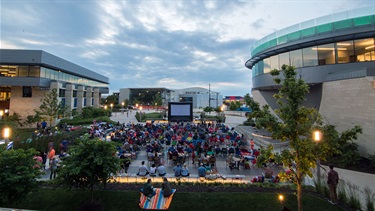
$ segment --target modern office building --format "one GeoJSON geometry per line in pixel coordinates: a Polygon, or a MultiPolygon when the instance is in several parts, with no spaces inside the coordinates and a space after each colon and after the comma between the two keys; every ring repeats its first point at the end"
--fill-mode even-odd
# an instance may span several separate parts
{"type": "Polygon", "coordinates": [[[119,101],[123,102],[128,99],[131,103],[136,99],[144,105],[149,105],[153,106],[152,104],[154,97],[159,93],[163,102],[162,106],[167,107],[169,102],[193,102],[193,108],[203,108],[208,106],[215,107],[222,105],[222,96],[220,93],[211,91],[211,90],[199,87],[190,87],[192,88],[180,89],[152,88],[126,88],[120,89],[119,101]]]}
{"type": "Polygon", "coordinates": [[[363,132],[357,141],[361,155],[375,154],[375,50],[375,7],[368,7],[343,12],[318,18],[297,24],[273,33],[256,42],[252,47],[250,59],[245,63],[246,67],[252,70],[252,97],[262,105],[269,104],[272,109],[278,108],[276,102],[272,95],[279,90],[269,72],[273,69],[280,69],[283,64],[296,66],[298,74],[310,87],[310,92],[307,96],[306,105],[317,108],[327,122],[336,125],[340,131],[350,128],[357,124],[363,128],[363,132]]]}
{"type": "Polygon", "coordinates": [[[0,49],[0,110],[11,115],[15,112],[23,117],[35,114],[34,110],[39,108],[41,101],[48,92],[55,88],[59,94],[59,100],[71,110],[80,110],[84,107],[99,107],[101,94],[105,94],[109,92],[109,82],[108,78],[104,76],[41,50],[16,50],[0,49]]]}

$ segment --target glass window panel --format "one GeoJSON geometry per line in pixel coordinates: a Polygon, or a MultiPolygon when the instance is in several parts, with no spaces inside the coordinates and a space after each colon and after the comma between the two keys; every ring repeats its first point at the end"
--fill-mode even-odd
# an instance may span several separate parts
{"type": "Polygon", "coordinates": [[[372,23],[372,17],[374,16],[366,16],[362,17],[354,18],[354,25],[357,26],[368,25],[372,23]]]}
{"type": "Polygon", "coordinates": [[[344,20],[335,22],[334,25],[335,30],[343,29],[344,28],[348,28],[352,26],[352,20],[350,19],[346,20],[344,20]]]}
{"type": "Polygon", "coordinates": [[[316,48],[316,47],[311,48],[314,50],[317,50],[318,52],[319,65],[334,64],[335,64],[335,50],[333,42],[332,44],[321,45],[316,48]]]}
{"type": "Polygon", "coordinates": [[[271,66],[271,70],[276,69],[280,69],[279,66],[279,62],[278,55],[276,55],[271,57],[270,56],[271,66]]]}
{"type": "Polygon", "coordinates": [[[357,61],[361,62],[364,61],[371,61],[375,60],[374,56],[374,40],[373,38],[369,38],[367,39],[363,39],[355,40],[354,43],[355,49],[355,53],[357,57],[357,61]]]}
{"type": "Polygon", "coordinates": [[[290,53],[290,65],[295,67],[297,68],[302,67],[302,50],[300,49],[292,51],[290,53]]]}
{"type": "Polygon", "coordinates": [[[289,52],[287,52],[285,53],[279,54],[279,58],[280,70],[282,66],[283,65],[290,65],[289,62],[289,52]]]}
{"type": "Polygon", "coordinates": [[[269,73],[271,70],[271,63],[270,58],[265,58],[267,59],[263,59],[264,66],[263,73],[266,74],[264,73],[269,73]]]}
{"type": "Polygon", "coordinates": [[[23,97],[32,97],[32,88],[30,87],[23,87],[23,97]]]}
{"type": "Polygon", "coordinates": [[[41,68],[40,72],[40,76],[41,78],[45,78],[45,71],[46,73],[45,68],[41,67],[40,70],[41,68]]]}
{"type": "Polygon", "coordinates": [[[288,40],[287,35],[283,35],[285,36],[281,36],[276,39],[278,39],[277,43],[278,41],[278,45],[285,43],[287,43],[288,40]]]}
{"type": "Polygon", "coordinates": [[[27,77],[28,76],[29,66],[19,66],[19,77],[27,77]]]}
{"type": "Polygon", "coordinates": [[[65,97],[65,89],[59,89],[59,97],[65,97]]]}
{"type": "Polygon", "coordinates": [[[328,24],[324,24],[316,27],[318,33],[331,32],[333,28],[332,23],[326,23],[328,24]]]}
{"type": "Polygon", "coordinates": [[[288,34],[288,40],[290,41],[298,39],[300,39],[301,35],[301,32],[299,31],[298,31],[288,34]]]}
{"type": "Polygon", "coordinates": [[[336,43],[337,62],[340,63],[344,63],[355,62],[356,60],[354,52],[354,44],[352,40],[348,41],[345,41],[336,43]]]}
{"type": "Polygon", "coordinates": [[[30,66],[29,76],[32,77],[40,77],[40,67],[38,66],[30,66]]]}
{"type": "Polygon", "coordinates": [[[45,76],[46,78],[50,78],[51,76],[50,77],[51,71],[51,70],[46,68],[45,71],[45,76]]]}
{"type": "Polygon", "coordinates": [[[73,97],[77,97],[77,91],[75,90],[73,90],[73,97]]]}
{"type": "Polygon", "coordinates": [[[318,57],[317,50],[313,50],[314,48],[316,49],[316,45],[315,47],[311,47],[305,48],[301,51],[303,51],[303,65],[304,67],[311,66],[317,66],[318,64],[318,57]]]}

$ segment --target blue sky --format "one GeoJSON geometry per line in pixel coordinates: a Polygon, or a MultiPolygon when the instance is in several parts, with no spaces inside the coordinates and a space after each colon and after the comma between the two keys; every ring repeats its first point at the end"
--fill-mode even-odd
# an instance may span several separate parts
{"type": "Polygon", "coordinates": [[[253,42],[273,32],[304,21],[342,11],[367,6],[373,6],[375,0],[260,0],[256,1],[248,0],[131,0],[125,1],[113,0],[1,0],[0,6],[1,20],[1,49],[29,49],[42,50],[104,75],[110,79],[110,93],[118,92],[120,88],[163,87],[173,89],[179,89],[191,87],[207,87],[211,84],[211,90],[220,92],[224,96],[234,95],[241,96],[251,92],[251,71],[243,65],[250,56],[250,48],[253,42]]]}

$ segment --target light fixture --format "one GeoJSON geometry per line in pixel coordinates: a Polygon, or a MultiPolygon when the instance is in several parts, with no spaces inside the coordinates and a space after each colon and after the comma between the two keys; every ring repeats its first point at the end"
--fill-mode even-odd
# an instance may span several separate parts
{"type": "Polygon", "coordinates": [[[350,46],[351,44],[352,43],[340,42],[342,43],[337,43],[338,46],[350,46]]]}
{"type": "Polygon", "coordinates": [[[321,138],[322,134],[320,131],[314,131],[313,134],[313,140],[317,142],[319,142],[320,141],[322,137],[321,138]]]}
{"type": "MultiPolygon", "coordinates": [[[[334,48],[320,47],[313,47],[312,50],[332,50],[332,51],[336,49],[334,48]]],[[[338,50],[347,50],[347,48],[335,48],[338,50]]]]}
{"type": "Polygon", "coordinates": [[[364,49],[370,49],[375,47],[375,45],[371,45],[373,46],[369,46],[364,49]]]}
{"type": "Polygon", "coordinates": [[[5,113],[8,113],[9,111],[9,109],[5,109],[5,113]]]}

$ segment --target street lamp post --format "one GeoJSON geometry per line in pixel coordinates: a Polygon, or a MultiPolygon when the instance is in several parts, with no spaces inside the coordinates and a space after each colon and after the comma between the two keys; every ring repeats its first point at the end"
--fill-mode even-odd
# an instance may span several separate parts
{"type": "Polygon", "coordinates": [[[156,111],[158,111],[157,103],[155,103],[156,111]]]}
{"type": "Polygon", "coordinates": [[[113,107],[113,103],[110,104],[111,109],[111,113],[112,115],[113,107]]]}
{"type": "MultiPolygon", "coordinates": [[[[317,143],[319,143],[320,142],[322,138],[322,134],[321,131],[317,130],[318,131],[314,131],[313,134],[313,140],[317,143]]],[[[319,186],[320,184],[320,159],[318,158],[316,162],[317,162],[316,166],[317,165],[316,169],[317,173],[317,181],[319,186]]]]}
{"type": "Polygon", "coordinates": [[[0,110],[0,120],[1,120],[4,113],[3,114],[3,110],[0,110]]]}
{"type": "Polygon", "coordinates": [[[139,109],[140,111],[140,122],[142,122],[142,107],[141,105],[139,109]]]}
{"type": "Polygon", "coordinates": [[[121,111],[123,115],[124,113],[124,102],[122,102],[122,111],[121,111]]]}

